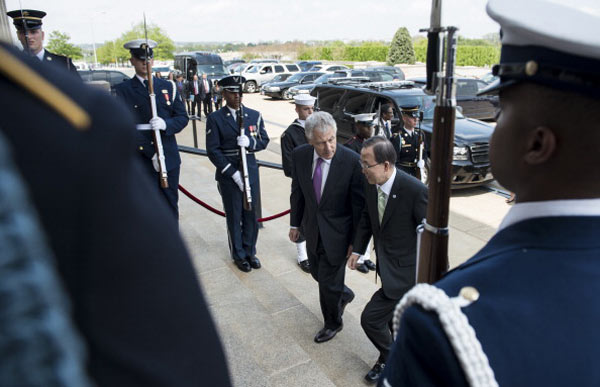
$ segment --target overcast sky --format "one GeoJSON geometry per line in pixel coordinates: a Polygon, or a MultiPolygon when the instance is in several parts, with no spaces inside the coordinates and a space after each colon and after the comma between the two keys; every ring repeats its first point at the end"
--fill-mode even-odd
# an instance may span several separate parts
{"type": "MultiPolygon", "coordinates": [[[[274,0],[160,0],[99,0],[93,1],[65,0],[5,0],[7,10],[19,9],[21,4],[24,9],[41,9],[49,14],[44,18],[44,30],[48,33],[56,29],[68,33],[73,43],[99,43],[116,38],[142,20],[144,11],[148,22],[158,25],[176,42],[229,41],[255,42],[273,40],[391,40],[397,28],[405,25],[413,36],[422,28],[428,27],[431,0],[310,0],[296,1],[274,0]]],[[[498,32],[498,25],[485,14],[486,0],[443,0],[443,25],[453,25],[458,27],[462,36],[477,38],[491,32],[498,32]]],[[[578,2],[583,7],[598,10],[599,0],[553,0],[567,3],[578,2]]]]}

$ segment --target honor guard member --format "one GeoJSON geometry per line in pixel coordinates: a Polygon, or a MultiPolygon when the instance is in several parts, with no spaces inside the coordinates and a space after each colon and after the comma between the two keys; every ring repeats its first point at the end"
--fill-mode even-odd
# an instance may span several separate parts
{"type": "MultiPolygon", "coordinates": [[[[372,137],[374,128],[376,124],[376,120],[373,119],[375,113],[363,113],[352,116],[355,119],[356,135],[347,141],[344,145],[360,155],[365,140],[372,137]]],[[[369,242],[364,254],[359,257],[357,263],[356,261],[355,269],[365,274],[376,269],[376,265],[370,259],[371,243],[369,242]]]]}
{"type": "Polygon", "coordinates": [[[46,13],[42,11],[26,9],[7,12],[7,15],[12,18],[17,31],[17,36],[25,51],[31,55],[36,57],[41,61],[50,63],[66,69],[79,78],[80,76],[70,57],[54,54],[43,48],[43,43],[45,34],[42,28],[42,20],[46,13]]]}
{"type": "Polygon", "coordinates": [[[206,125],[206,145],[209,158],[216,168],[215,177],[223,202],[225,211],[231,255],[237,267],[244,272],[249,272],[253,268],[258,270],[261,266],[260,262],[256,255],[256,244],[258,233],[258,224],[255,211],[256,207],[252,202],[252,208],[248,211],[243,208],[244,194],[244,187],[241,164],[240,147],[245,147],[247,154],[247,164],[252,198],[258,197],[258,168],[254,153],[266,148],[269,142],[269,138],[265,130],[262,116],[258,111],[245,107],[242,103],[242,94],[241,85],[245,82],[245,78],[238,76],[229,76],[219,80],[226,106],[209,115],[206,125]],[[238,116],[241,111],[244,128],[244,135],[240,135],[238,116]]]}
{"type": "Polygon", "coordinates": [[[399,327],[395,343],[383,374],[381,386],[600,386],[600,336],[597,331],[600,321],[600,144],[600,14],[549,1],[489,0],[486,11],[501,27],[501,62],[492,69],[500,80],[482,93],[499,91],[500,110],[490,144],[490,162],[494,176],[502,186],[516,194],[516,201],[489,242],[472,258],[448,273],[433,286],[419,284],[402,299],[396,316],[399,327]]]}
{"type": "Polygon", "coordinates": [[[416,177],[417,175],[417,160],[419,153],[419,134],[415,129],[419,120],[419,106],[405,106],[401,108],[401,115],[403,122],[403,128],[398,132],[393,134],[391,141],[395,148],[397,153],[397,157],[396,166],[400,169],[409,174],[416,177]]]}
{"type": "Polygon", "coordinates": [[[138,128],[136,137],[138,154],[142,157],[146,171],[153,180],[154,184],[164,197],[176,218],[178,218],[178,190],[181,160],[175,135],[185,128],[189,120],[181,96],[177,91],[172,82],[155,77],[153,77],[153,83],[158,117],[153,118],[152,113],[147,81],[148,77],[146,61],[153,65],[153,49],[157,46],[156,42],[149,40],[148,58],[146,56],[145,39],[138,39],[124,43],[124,48],[129,49],[131,55],[130,61],[135,70],[135,75],[130,79],[116,86],[116,94],[134,114],[135,120],[138,128]],[[168,178],[168,188],[161,188],[158,171],[158,164],[153,135],[155,128],[160,130],[168,178]]]}
{"type": "MultiPolygon", "coordinates": [[[[74,81],[69,74],[21,53],[0,42],[0,105],[8,114],[0,114],[0,131],[7,143],[16,168],[21,175],[55,261],[54,266],[70,300],[73,322],[84,339],[87,350],[86,371],[95,386],[230,386],[225,357],[190,258],[177,230],[176,222],[160,194],[152,190],[150,181],[142,172],[143,167],[133,148],[135,140],[133,116],[119,103],[107,93],[74,81]]],[[[36,342],[38,348],[31,352],[20,346],[29,336],[12,341],[11,362],[2,357],[2,370],[11,365],[13,360],[31,355],[24,375],[17,375],[22,369],[9,370],[16,377],[26,377],[32,383],[1,383],[7,386],[68,386],[58,380],[51,384],[47,374],[34,377],[46,368],[34,368],[41,362],[45,366],[62,366],[62,377],[76,370],[67,362],[57,358],[61,353],[56,346],[65,346],[70,337],[64,336],[55,344],[55,337],[39,330],[36,342]]],[[[12,217],[14,230],[0,236],[0,252],[19,249],[21,253],[33,249],[37,260],[43,259],[43,251],[33,244],[11,244],[18,226],[31,225],[25,216],[12,217]]],[[[3,293],[0,302],[5,313],[13,304],[31,320],[45,318],[50,311],[41,302],[14,304],[22,300],[6,298],[3,293]]],[[[60,332],[60,321],[56,317],[46,319],[54,333],[60,332]]],[[[0,269],[18,270],[22,262],[14,260],[0,269]]],[[[35,287],[24,287],[21,297],[34,296],[35,287]]],[[[1,281],[3,286],[23,280],[23,276],[1,281]]],[[[8,331],[0,329],[0,342],[4,342],[6,335],[19,330],[8,331]]],[[[10,181],[9,175],[2,173],[2,184],[10,181]]],[[[0,224],[11,219],[0,213],[0,224]]],[[[33,267],[41,275],[41,266],[33,267]]]]}
{"type": "MultiPolygon", "coordinates": [[[[314,111],[314,106],[316,98],[308,94],[299,94],[294,97],[295,109],[298,116],[292,123],[283,133],[280,140],[281,144],[282,163],[284,175],[291,178],[292,166],[292,151],[299,146],[307,143],[304,127],[305,121],[314,111]]],[[[298,264],[305,273],[310,273],[310,265],[307,254],[306,247],[306,241],[304,237],[301,233],[296,243],[298,264]]]]}

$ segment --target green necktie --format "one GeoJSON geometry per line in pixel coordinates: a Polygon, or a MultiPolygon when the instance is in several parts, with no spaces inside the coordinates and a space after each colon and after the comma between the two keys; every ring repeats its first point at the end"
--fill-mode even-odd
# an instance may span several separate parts
{"type": "Polygon", "coordinates": [[[387,195],[386,194],[380,187],[377,188],[378,192],[378,212],[380,224],[381,224],[383,217],[386,205],[386,199],[387,195]]]}

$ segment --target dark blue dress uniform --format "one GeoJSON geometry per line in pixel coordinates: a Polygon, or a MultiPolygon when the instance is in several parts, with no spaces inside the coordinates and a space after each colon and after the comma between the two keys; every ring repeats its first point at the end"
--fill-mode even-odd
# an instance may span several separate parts
{"type": "MultiPolygon", "coordinates": [[[[185,128],[189,120],[180,94],[174,92],[172,82],[153,77],[154,87],[158,116],[165,120],[167,127],[165,131],[160,131],[165,158],[169,187],[165,189],[161,188],[158,173],[154,168],[151,160],[155,152],[153,136],[153,131],[149,130],[137,131],[136,138],[138,154],[143,158],[147,172],[153,179],[157,188],[166,199],[175,215],[178,216],[178,190],[181,160],[175,135],[185,128]]],[[[136,76],[116,86],[116,95],[122,99],[134,114],[136,124],[148,124],[152,116],[150,101],[147,87],[136,76]]]]}
{"type": "Polygon", "coordinates": [[[594,115],[585,116],[569,129],[571,118],[598,107],[600,99],[600,41],[597,34],[588,33],[600,25],[600,17],[548,1],[489,0],[487,13],[501,25],[502,46],[500,62],[492,71],[501,78],[481,93],[504,91],[499,98],[503,107],[494,136],[496,157],[492,159],[492,166],[509,174],[507,165],[524,167],[516,176],[511,176],[517,199],[522,195],[526,197],[510,209],[499,230],[476,255],[444,276],[435,286],[452,298],[471,288],[471,303],[460,308],[474,332],[486,357],[483,367],[469,367],[474,364],[457,360],[465,355],[479,351],[478,344],[460,351],[454,349],[462,340],[449,340],[448,319],[441,320],[437,314],[416,305],[409,306],[401,316],[397,338],[379,386],[468,386],[467,376],[489,367],[493,372],[495,386],[600,386],[600,336],[597,329],[600,323],[600,194],[596,173],[577,174],[568,181],[560,179],[561,173],[578,165],[589,170],[598,169],[598,123],[594,115]],[[569,136],[575,137],[596,153],[587,156],[570,150],[569,136]],[[557,109],[562,103],[569,107],[546,122],[544,112],[557,109]],[[509,149],[520,141],[533,143],[521,150],[509,149]],[[540,126],[548,131],[540,136],[540,126]],[[575,179],[579,185],[569,189],[575,179]],[[557,143],[539,145],[547,141],[557,143]]]}
{"type": "MultiPolygon", "coordinates": [[[[206,125],[206,144],[208,156],[216,168],[215,176],[224,205],[229,236],[231,255],[234,260],[240,261],[254,257],[256,253],[256,244],[258,233],[258,224],[255,211],[256,207],[254,202],[251,211],[243,210],[243,194],[231,176],[238,170],[241,174],[239,147],[237,143],[237,138],[240,134],[239,126],[227,105],[209,115],[206,125]]],[[[261,115],[258,111],[242,106],[245,135],[249,137],[251,143],[247,149],[247,161],[252,197],[258,198],[258,168],[254,153],[267,147],[269,140],[261,115]]]]}
{"type": "Polygon", "coordinates": [[[0,128],[27,189],[56,261],[56,267],[71,301],[73,318],[87,345],[89,375],[98,386],[230,386],[226,361],[189,256],[177,231],[177,225],[166,203],[152,187],[152,183],[134,150],[135,136],[133,117],[124,107],[104,92],[73,81],[71,76],[0,43],[0,105],[8,114],[0,114],[0,128]],[[37,76],[35,89],[27,87],[19,76],[26,67],[37,76]],[[65,97],[60,104],[54,104],[55,97],[65,97]]]}

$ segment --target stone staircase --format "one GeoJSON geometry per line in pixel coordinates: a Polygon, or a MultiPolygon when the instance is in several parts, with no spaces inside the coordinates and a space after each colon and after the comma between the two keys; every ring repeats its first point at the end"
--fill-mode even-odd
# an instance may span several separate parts
{"type": "MultiPolygon", "coordinates": [[[[266,222],[259,232],[257,254],[263,265],[261,269],[243,273],[234,266],[229,256],[225,219],[199,206],[180,193],[180,228],[191,255],[227,355],[232,381],[236,387],[280,386],[297,387],[316,386],[364,386],[363,378],[377,359],[378,353],[360,327],[360,314],[373,293],[378,289],[373,271],[368,274],[347,270],[345,283],[356,293],[356,298],[346,309],[344,316],[344,329],[331,341],[318,345],[312,339],[322,325],[317,284],[310,275],[301,271],[296,262],[294,245],[288,239],[289,216],[266,222]]],[[[214,168],[207,157],[182,154],[181,184],[193,194],[214,207],[221,209],[222,205],[214,179],[214,168]]],[[[261,181],[263,217],[288,209],[290,181],[281,171],[261,168],[261,181]]],[[[468,219],[458,217],[458,232],[476,231],[471,237],[478,241],[475,245],[482,245],[489,234],[468,219]],[[473,235],[482,234],[480,240],[473,235]]],[[[274,140],[267,151],[260,152],[258,159],[280,163],[279,144],[274,140]]],[[[191,123],[178,137],[179,144],[192,146],[191,123]]],[[[199,147],[204,149],[204,122],[198,122],[199,147]]],[[[459,243],[461,256],[464,252],[463,244],[459,243]]]]}

